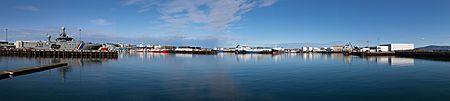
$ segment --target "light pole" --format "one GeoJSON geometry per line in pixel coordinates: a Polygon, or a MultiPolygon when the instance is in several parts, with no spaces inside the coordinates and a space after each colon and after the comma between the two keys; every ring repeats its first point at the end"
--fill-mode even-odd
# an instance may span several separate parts
{"type": "Polygon", "coordinates": [[[8,29],[6,28],[5,30],[6,34],[6,38],[5,36],[6,40],[4,41],[8,42],[8,29]]]}
{"type": "Polygon", "coordinates": [[[82,29],[79,29],[79,41],[81,41],[81,33],[82,29]]]}

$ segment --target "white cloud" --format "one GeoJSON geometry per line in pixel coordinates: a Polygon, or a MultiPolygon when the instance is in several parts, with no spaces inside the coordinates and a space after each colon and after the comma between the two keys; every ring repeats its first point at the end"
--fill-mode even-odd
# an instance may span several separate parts
{"type": "Polygon", "coordinates": [[[142,1],[143,0],[125,0],[124,3],[124,5],[131,5],[136,4],[142,1]]]}
{"type": "Polygon", "coordinates": [[[98,25],[109,25],[112,23],[110,22],[105,19],[99,18],[100,19],[96,19],[89,21],[93,24],[98,25]]]}
{"type": "Polygon", "coordinates": [[[209,29],[219,31],[223,31],[228,29],[233,23],[242,20],[242,15],[254,9],[254,8],[267,7],[274,4],[278,0],[172,0],[168,1],[150,0],[126,0],[123,5],[136,5],[142,8],[137,11],[140,12],[147,12],[150,8],[155,7],[163,15],[159,18],[167,24],[163,26],[172,26],[176,28],[196,27],[196,29],[200,28],[205,29],[209,29]]]}
{"type": "Polygon", "coordinates": [[[265,7],[270,6],[277,2],[277,0],[263,0],[258,3],[260,3],[259,7],[265,7]]]}
{"type": "Polygon", "coordinates": [[[15,9],[26,11],[31,11],[35,12],[40,10],[40,9],[34,6],[30,5],[21,5],[17,6],[14,6],[15,9]]]}

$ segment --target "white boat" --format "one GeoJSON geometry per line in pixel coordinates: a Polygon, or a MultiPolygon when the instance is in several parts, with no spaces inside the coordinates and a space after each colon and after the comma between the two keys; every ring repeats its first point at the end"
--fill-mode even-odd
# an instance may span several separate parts
{"type": "Polygon", "coordinates": [[[240,46],[241,45],[237,45],[236,48],[236,53],[243,53],[241,54],[254,53],[268,54],[272,54],[273,53],[273,49],[269,47],[250,47],[246,45],[240,46]]]}

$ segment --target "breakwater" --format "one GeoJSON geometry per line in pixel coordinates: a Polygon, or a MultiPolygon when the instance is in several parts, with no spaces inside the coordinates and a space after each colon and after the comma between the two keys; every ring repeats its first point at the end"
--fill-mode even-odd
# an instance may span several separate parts
{"type": "Polygon", "coordinates": [[[5,56],[19,56],[38,57],[44,57],[63,58],[117,58],[118,56],[118,52],[116,51],[110,51],[90,50],[47,50],[27,49],[1,49],[0,51],[0,55],[5,56]]]}

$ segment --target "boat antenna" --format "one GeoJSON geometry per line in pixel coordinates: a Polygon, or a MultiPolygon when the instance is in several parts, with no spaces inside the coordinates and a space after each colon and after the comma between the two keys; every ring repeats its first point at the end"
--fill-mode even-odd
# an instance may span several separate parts
{"type": "Polygon", "coordinates": [[[50,44],[51,41],[51,34],[50,36],[47,32],[47,39],[50,44]]]}

